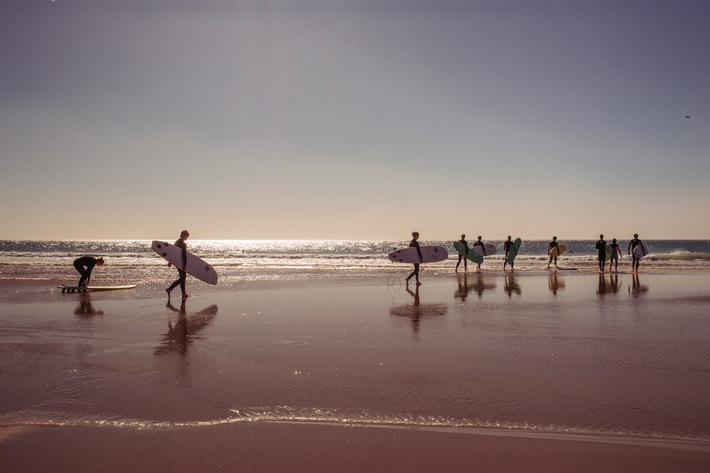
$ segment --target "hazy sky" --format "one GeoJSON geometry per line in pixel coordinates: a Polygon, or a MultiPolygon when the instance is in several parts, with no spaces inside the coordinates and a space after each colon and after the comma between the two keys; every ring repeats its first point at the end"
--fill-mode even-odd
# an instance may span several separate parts
{"type": "Polygon", "coordinates": [[[710,238],[710,3],[705,0],[518,0],[223,1],[211,0],[3,0],[0,11],[0,239],[174,239],[184,227],[197,239],[407,239],[412,230],[419,230],[423,239],[455,239],[462,233],[500,240],[509,234],[527,239],[593,239],[600,233],[626,240],[636,231],[644,238],[710,238]]]}

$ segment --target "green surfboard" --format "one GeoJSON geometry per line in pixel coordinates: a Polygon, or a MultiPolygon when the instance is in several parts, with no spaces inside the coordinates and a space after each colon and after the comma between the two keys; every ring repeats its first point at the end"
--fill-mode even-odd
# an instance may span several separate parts
{"type": "Polygon", "coordinates": [[[522,243],[522,239],[518,238],[514,240],[512,245],[509,250],[507,258],[507,263],[512,265],[517,255],[522,243]]]}
{"type": "Polygon", "coordinates": [[[477,264],[482,264],[484,259],[481,255],[457,241],[453,243],[453,245],[457,252],[477,264]]]}

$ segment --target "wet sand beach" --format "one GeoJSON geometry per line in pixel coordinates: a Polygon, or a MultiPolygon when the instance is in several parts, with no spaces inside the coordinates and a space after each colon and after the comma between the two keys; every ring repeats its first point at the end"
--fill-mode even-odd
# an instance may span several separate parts
{"type": "Polygon", "coordinates": [[[407,288],[399,275],[383,274],[366,279],[255,282],[209,287],[190,279],[191,298],[166,302],[162,286],[144,285],[130,291],[61,295],[50,281],[15,282],[0,292],[0,382],[0,468],[4,471],[168,470],[173,471],[424,471],[458,469],[494,471],[707,471],[710,465],[710,324],[707,273],[597,275],[570,271],[455,275],[423,273],[423,286],[407,288]]]}

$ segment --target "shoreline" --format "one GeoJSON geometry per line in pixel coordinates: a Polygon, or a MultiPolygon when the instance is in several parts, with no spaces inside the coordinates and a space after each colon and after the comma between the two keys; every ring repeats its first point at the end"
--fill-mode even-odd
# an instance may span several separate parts
{"type": "Polygon", "coordinates": [[[133,471],[149,468],[177,472],[200,471],[310,471],[323,472],[402,471],[417,472],[468,469],[495,472],[515,471],[528,473],[622,471],[626,473],[673,472],[685,473],[705,471],[710,464],[707,453],[645,446],[586,442],[573,442],[542,438],[506,438],[484,435],[471,436],[423,431],[395,432],[381,429],[264,424],[240,427],[220,426],[208,437],[197,431],[182,432],[178,435],[169,432],[155,433],[115,431],[96,436],[92,429],[80,428],[69,431],[62,428],[36,431],[26,438],[24,447],[18,449],[17,440],[0,440],[1,465],[13,471],[88,471],[99,466],[106,472],[133,471]],[[30,451],[42,451],[43,455],[29,455],[30,451]]]}

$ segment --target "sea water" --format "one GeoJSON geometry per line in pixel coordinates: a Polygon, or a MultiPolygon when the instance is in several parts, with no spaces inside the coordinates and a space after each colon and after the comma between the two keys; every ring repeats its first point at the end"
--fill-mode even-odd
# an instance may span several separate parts
{"type": "MultiPolygon", "coordinates": [[[[220,285],[248,281],[295,279],[327,279],[345,277],[365,277],[386,273],[396,274],[407,270],[409,266],[388,261],[387,253],[408,246],[408,241],[384,240],[188,240],[189,251],[201,257],[215,268],[220,277],[220,285]]],[[[95,271],[94,280],[114,284],[133,283],[144,284],[162,284],[173,276],[164,260],[151,250],[151,240],[1,240],[0,245],[0,278],[36,280],[55,279],[71,281],[77,276],[72,264],[75,258],[85,255],[104,256],[107,265],[95,271]]],[[[710,270],[710,240],[648,240],[651,253],[642,262],[642,269],[658,271],[710,270]]],[[[566,270],[597,271],[595,241],[589,240],[559,241],[566,245],[566,251],[558,260],[558,265],[566,270]]],[[[515,263],[518,271],[545,270],[549,259],[547,255],[548,241],[534,240],[523,242],[515,263]]],[[[449,251],[449,260],[424,266],[424,271],[451,272],[458,260],[452,241],[421,241],[422,245],[441,245],[449,251]]],[[[497,246],[498,254],[487,257],[483,265],[483,270],[502,270],[504,259],[503,241],[489,241],[497,246]]],[[[623,255],[619,262],[621,270],[630,266],[630,258],[627,254],[628,241],[621,241],[623,255]]]]}

